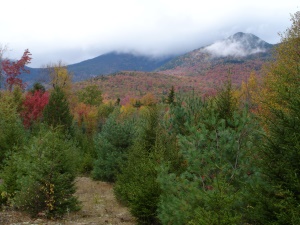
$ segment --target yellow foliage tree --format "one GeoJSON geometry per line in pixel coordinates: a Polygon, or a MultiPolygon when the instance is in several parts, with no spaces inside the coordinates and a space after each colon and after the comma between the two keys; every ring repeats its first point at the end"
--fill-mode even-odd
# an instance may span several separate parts
{"type": "Polygon", "coordinates": [[[275,60],[268,65],[264,68],[265,76],[263,86],[263,88],[260,93],[260,97],[261,113],[263,117],[268,117],[270,114],[269,109],[271,108],[286,111],[286,106],[288,102],[294,91],[298,89],[300,84],[300,10],[291,17],[292,26],[285,31],[284,33],[280,34],[281,38],[281,42],[276,48],[274,54],[275,60]]]}
{"type": "Polygon", "coordinates": [[[69,92],[71,88],[72,84],[72,76],[68,71],[66,65],[64,65],[60,60],[58,63],[52,64],[47,65],[47,68],[50,79],[50,83],[53,88],[58,87],[65,91],[65,92],[69,92]]]}
{"type": "Polygon", "coordinates": [[[155,96],[151,93],[147,93],[146,95],[142,97],[140,101],[142,105],[147,106],[151,106],[156,104],[157,102],[157,100],[155,96]]]}
{"type": "Polygon", "coordinates": [[[258,81],[257,74],[254,72],[252,72],[246,82],[242,82],[240,93],[240,97],[242,101],[242,103],[246,105],[252,112],[257,112],[258,108],[261,91],[260,89],[261,87],[258,81]]]}

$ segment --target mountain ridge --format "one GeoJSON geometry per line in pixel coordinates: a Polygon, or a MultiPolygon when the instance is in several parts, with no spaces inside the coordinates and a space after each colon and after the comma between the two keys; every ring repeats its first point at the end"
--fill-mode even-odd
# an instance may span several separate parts
{"type": "MultiPolygon", "coordinates": [[[[205,75],[210,81],[212,78],[223,80],[225,75],[228,74],[229,68],[233,74],[241,74],[235,79],[239,80],[243,79],[252,71],[259,71],[264,63],[271,59],[271,52],[274,46],[266,42],[254,35],[249,33],[238,32],[225,39],[214,42],[210,45],[204,46],[178,56],[171,56],[163,58],[155,58],[143,55],[138,55],[131,53],[125,53],[111,52],[67,66],[68,70],[73,74],[73,79],[75,82],[85,80],[99,76],[107,75],[117,73],[121,71],[159,72],[168,75],[193,76],[201,76],[205,81],[205,75]]],[[[22,78],[31,84],[35,81],[45,81],[45,75],[42,68],[30,69],[32,74],[23,74],[22,78]]]]}
{"type": "Polygon", "coordinates": [[[177,67],[193,67],[197,64],[200,64],[198,70],[202,68],[205,63],[211,66],[219,63],[218,60],[222,60],[223,61],[228,57],[226,61],[234,60],[238,62],[239,61],[243,61],[251,59],[256,59],[267,60],[271,58],[271,51],[274,45],[270,44],[266,42],[254,35],[247,33],[239,32],[223,40],[217,41],[212,44],[202,47],[196,49],[186,53],[171,60],[156,70],[161,72],[167,70],[173,69],[177,67]]]}

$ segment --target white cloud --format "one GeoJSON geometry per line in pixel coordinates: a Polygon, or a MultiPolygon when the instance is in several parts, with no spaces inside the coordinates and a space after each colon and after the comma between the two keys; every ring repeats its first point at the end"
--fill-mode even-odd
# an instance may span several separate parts
{"type": "Polygon", "coordinates": [[[266,50],[267,49],[256,47],[258,48],[247,48],[242,42],[236,41],[227,40],[221,41],[219,41],[209,46],[204,48],[207,51],[213,55],[211,56],[218,57],[232,56],[237,57],[242,57],[261,52],[265,52],[266,50]]]}
{"type": "Polygon", "coordinates": [[[69,64],[73,63],[111,51],[133,51],[151,55],[157,55],[183,53],[204,46],[231,35],[239,31],[253,33],[269,43],[279,42],[278,32],[283,31],[290,25],[290,14],[298,10],[300,5],[297,0],[281,1],[260,1],[256,0],[248,1],[230,0],[226,1],[216,0],[207,1],[191,0],[180,1],[176,0],[90,0],[26,0],[10,0],[1,2],[0,27],[0,43],[9,45],[12,50],[9,55],[14,58],[19,58],[25,49],[29,48],[33,55],[33,60],[31,66],[37,67],[60,59],[69,64]]]}

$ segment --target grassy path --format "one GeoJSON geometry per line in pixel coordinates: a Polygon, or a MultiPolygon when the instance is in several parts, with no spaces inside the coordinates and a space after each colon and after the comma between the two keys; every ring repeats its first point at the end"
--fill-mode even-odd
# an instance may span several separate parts
{"type": "Polygon", "coordinates": [[[62,220],[56,221],[50,221],[40,218],[32,220],[27,216],[21,213],[13,211],[4,211],[0,212],[0,224],[3,225],[51,225],[103,225],[107,224],[110,225],[135,225],[134,218],[133,218],[128,211],[126,207],[120,205],[116,200],[113,193],[113,188],[111,184],[103,182],[94,181],[89,178],[85,177],[80,177],[76,179],[77,190],[76,195],[82,203],[82,208],[79,212],[67,214],[62,220]]]}

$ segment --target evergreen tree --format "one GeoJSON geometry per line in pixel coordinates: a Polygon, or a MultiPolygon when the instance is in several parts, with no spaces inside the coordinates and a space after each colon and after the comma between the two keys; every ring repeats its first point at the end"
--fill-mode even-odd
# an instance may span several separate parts
{"type": "MultiPolygon", "coordinates": [[[[226,120],[220,116],[220,109],[214,100],[201,104],[193,98],[186,102],[186,109],[183,109],[185,117],[184,124],[185,127],[184,132],[178,135],[178,139],[181,157],[181,165],[177,170],[171,167],[172,163],[164,163],[161,168],[158,178],[162,192],[160,198],[158,212],[162,224],[240,224],[246,220],[243,215],[243,211],[246,207],[248,200],[245,198],[246,186],[252,179],[251,175],[255,169],[252,162],[253,144],[257,138],[255,125],[246,112],[242,113],[236,110],[231,112],[230,121],[231,126],[227,126],[226,120]]],[[[224,98],[224,102],[230,100],[231,96],[227,95],[228,99],[224,98]]],[[[182,115],[182,110],[172,112],[182,115]]]]}
{"type": "Polygon", "coordinates": [[[38,82],[35,82],[33,85],[32,89],[30,89],[30,91],[33,95],[36,91],[41,91],[43,93],[46,91],[45,86],[38,82]]]}
{"type": "Polygon", "coordinates": [[[101,132],[96,136],[95,141],[95,147],[97,156],[94,164],[94,168],[92,173],[94,179],[108,181],[115,181],[117,175],[120,171],[120,166],[125,163],[129,147],[131,146],[135,137],[136,132],[135,127],[135,122],[133,118],[123,118],[121,121],[121,113],[119,112],[120,108],[116,108],[114,112],[110,115],[103,127],[101,132]]]}
{"type": "Polygon", "coordinates": [[[224,119],[226,123],[226,126],[228,126],[232,125],[231,122],[233,118],[233,115],[237,108],[237,100],[233,95],[233,90],[231,80],[227,80],[222,86],[219,91],[217,96],[216,97],[215,102],[216,100],[216,109],[218,113],[218,117],[221,119],[224,119]]]}
{"type": "Polygon", "coordinates": [[[268,95],[262,95],[263,120],[266,131],[265,142],[260,149],[260,164],[264,183],[261,184],[256,192],[256,200],[253,204],[252,218],[254,218],[252,222],[260,224],[300,224],[300,208],[299,204],[300,200],[300,136],[300,116],[299,112],[300,106],[300,93],[299,89],[300,85],[300,57],[299,53],[300,47],[300,12],[297,12],[292,18],[292,25],[282,36],[282,42],[275,51],[276,60],[268,68],[265,84],[265,91],[268,95]]]}
{"type": "Polygon", "coordinates": [[[173,104],[175,100],[175,93],[174,86],[172,86],[170,90],[168,95],[167,102],[169,104],[173,104]]]}
{"type": "Polygon", "coordinates": [[[75,178],[77,173],[78,161],[79,156],[78,151],[72,141],[65,139],[63,134],[58,131],[48,128],[46,129],[42,128],[28,143],[24,148],[24,151],[19,151],[11,155],[10,159],[6,163],[3,174],[5,191],[10,194],[11,202],[13,206],[29,213],[32,217],[36,217],[40,212],[45,213],[48,218],[55,218],[60,217],[69,211],[79,210],[79,203],[77,199],[73,194],[75,193],[75,178]]]}
{"type": "Polygon", "coordinates": [[[114,188],[115,193],[119,200],[125,202],[128,206],[131,212],[137,219],[139,224],[159,224],[159,220],[157,216],[157,209],[161,190],[158,182],[157,181],[157,171],[156,169],[161,162],[171,157],[171,153],[176,142],[169,138],[163,130],[159,122],[161,119],[160,111],[157,106],[143,107],[142,117],[140,119],[138,123],[139,127],[138,135],[133,145],[129,150],[128,159],[125,164],[121,167],[121,172],[118,174],[116,184],[114,188]]]}
{"type": "Polygon", "coordinates": [[[15,101],[15,97],[13,93],[9,92],[2,92],[0,98],[0,169],[2,166],[2,162],[6,157],[8,153],[14,149],[14,147],[22,146],[24,143],[26,135],[24,128],[18,114],[17,108],[18,106],[15,101]]]}
{"type": "Polygon", "coordinates": [[[69,105],[69,104],[65,95],[64,91],[59,87],[55,87],[51,93],[50,97],[49,102],[44,109],[43,114],[44,121],[49,125],[53,127],[61,127],[65,132],[70,133],[72,130],[72,122],[73,118],[70,112],[69,105]]]}

